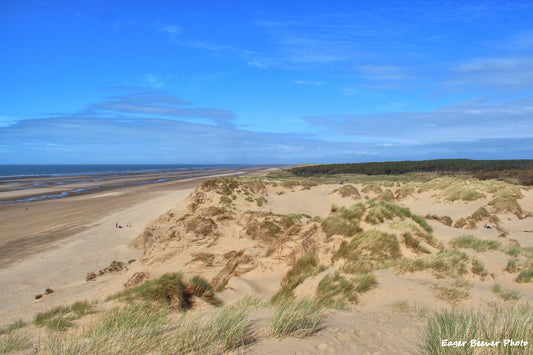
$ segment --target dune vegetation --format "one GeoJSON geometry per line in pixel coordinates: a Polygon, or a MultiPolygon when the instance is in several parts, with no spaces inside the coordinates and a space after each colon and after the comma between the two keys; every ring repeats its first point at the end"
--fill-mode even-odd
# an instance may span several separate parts
{"type": "MultiPolygon", "coordinates": [[[[203,181],[187,199],[187,206],[181,216],[169,211],[148,227],[131,245],[143,249],[145,253],[133,272],[125,264],[105,277],[123,277],[125,288],[105,298],[56,307],[38,314],[31,325],[20,320],[0,331],[0,349],[4,352],[24,350],[40,353],[131,353],[197,353],[216,354],[230,351],[245,352],[248,347],[271,338],[312,336],[327,325],[328,309],[365,311],[369,304],[382,312],[393,306],[379,303],[394,281],[415,289],[408,297],[424,294],[431,310],[427,312],[425,329],[418,348],[421,353],[448,353],[440,344],[440,339],[468,339],[483,336],[531,339],[531,327],[518,327],[531,321],[531,293],[527,288],[533,281],[533,247],[527,246],[526,230],[513,231],[525,218],[531,218],[528,188],[502,181],[476,179],[466,175],[443,176],[410,172],[402,176],[386,175],[310,174],[294,170],[277,172],[264,176],[246,176],[236,179],[217,178],[203,181]],[[244,283],[249,289],[276,277],[280,283],[255,293],[263,299],[228,300],[244,283]],[[27,337],[20,331],[28,327],[46,329],[46,338],[27,337]],[[268,315],[264,323],[252,321],[255,312],[268,315]],[[490,252],[505,261],[501,266],[489,258],[490,252]],[[459,229],[469,229],[463,236],[459,229]]],[[[466,347],[459,350],[470,354],[472,349],[466,347]]]]}

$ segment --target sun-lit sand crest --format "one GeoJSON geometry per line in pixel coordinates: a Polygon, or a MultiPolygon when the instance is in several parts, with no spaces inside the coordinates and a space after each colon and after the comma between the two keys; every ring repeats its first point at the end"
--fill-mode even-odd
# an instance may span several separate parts
{"type": "MultiPolygon", "coordinates": [[[[474,328],[494,321],[493,332],[483,336],[458,332],[455,337],[477,337],[485,341],[503,341],[513,322],[531,322],[533,243],[531,222],[533,207],[533,191],[526,187],[493,180],[482,181],[466,177],[439,177],[428,174],[405,176],[346,176],[324,179],[292,177],[284,173],[273,173],[267,176],[246,176],[235,179],[218,178],[205,181],[194,190],[165,201],[171,209],[138,231],[137,236],[129,245],[138,250],[136,259],[109,260],[97,269],[87,265],[85,280],[78,280],[78,292],[62,290],[60,280],[49,280],[54,293],[46,294],[29,307],[34,313],[41,312],[36,325],[20,326],[30,338],[17,340],[35,343],[37,334],[61,330],[61,336],[39,341],[38,345],[47,351],[74,349],[82,352],[123,350],[213,353],[228,351],[251,353],[300,353],[433,352],[442,350],[439,327],[430,322],[437,319],[453,324],[454,312],[476,310],[469,319],[474,328]],[[499,319],[490,315],[495,309],[502,313],[499,319]]],[[[532,352],[523,342],[531,341],[531,327],[523,327],[513,334],[516,349],[532,352]]],[[[31,321],[27,314],[10,312],[10,318],[31,321]]]]}

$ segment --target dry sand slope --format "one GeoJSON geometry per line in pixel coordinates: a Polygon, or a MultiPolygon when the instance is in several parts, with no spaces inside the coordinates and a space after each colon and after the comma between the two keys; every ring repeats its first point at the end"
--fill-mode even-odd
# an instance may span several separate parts
{"type": "MultiPolygon", "coordinates": [[[[251,345],[233,351],[249,353],[404,353],[416,351],[426,320],[420,315],[444,309],[474,309],[496,305],[533,302],[532,280],[527,280],[528,270],[533,270],[533,190],[497,181],[481,181],[463,178],[427,178],[411,181],[346,178],[343,184],[256,177],[242,177],[236,180],[215,179],[204,182],[191,193],[184,202],[149,224],[130,245],[136,252],[120,246],[127,238],[118,240],[116,245],[106,244],[104,231],[101,236],[106,252],[91,251],[75,265],[60,267],[70,277],[81,281],[75,297],[72,292],[48,296],[27,309],[34,310],[54,304],[88,298],[87,289],[99,291],[96,298],[102,305],[107,296],[169,272],[182,272],[186,278],[199,274],[212,283],[219,299],[228,304],[250,294],[265,300],[280,302],[287,297],[310,297],[329,310],[319,333],[304,339],[290,337],[279,340],[269,336],[266,326],[271,308],[258,308],[250,317],[256,336],[251,345]],[[91,267],[92,258],[125,261],[130,258],[139,259],[126,269],[96,277],[92,282],[81,280],[91,267]]],[[[148,206],[130,211],[131,216],[147,222],[154,214],[155,200],[148,206]]],[[[11,278],[12,288],[23,278],[15,266],[1,276],[11,278]]],[[[48,269],[50,260],[62,258],[51,254],[44,260],[34,260],[39,267],[48,269]]],[[[87,246],[73,243],[61,249],[64,254],[87,246]]],[[[44,289],[53,278],[29,281],[44,289]]],[[[182,191],[163,198],[177,200],[189,191],[182,191]]],[[[198,301],[194,308],[211,309],[209,305],[198,301]]]]}

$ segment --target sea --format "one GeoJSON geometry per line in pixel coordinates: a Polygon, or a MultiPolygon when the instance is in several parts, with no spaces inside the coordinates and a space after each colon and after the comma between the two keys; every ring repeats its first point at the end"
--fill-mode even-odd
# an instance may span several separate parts
{"type": "Polygon", "coordinates": [[[121,187],[151,184],[202,176],[202,171],[206,169],[205,175],[215,172],[229,172],[248,166],[246,165],[202,164],[167,164],[103,165],[0,165],[0,204],[25,203],[50,199],[56,199],[96,192],[107,191],[121,187]],[[10,197],[9,191],[22,191],[24,196],[15,198],[10,197]],[[41,188],[50,187],[55,188],[52,193],[40,193],[41,188]],[[125,182],[114,183],[116,178],[127,178],[136,177],[125,182]],[[76,187],[72,184],[82,184],[81,187],[76,187]]]}
{"type": "Polygon", "coordinates": [[[240,167],[246,166],[243,165],[207,164],[209,165],[193,164],[124,164],[119,165],[103,164],[95,165],[0,165],[0,178],[7,178],[33,176],[64,176],[87,175],[118,174],[158,171],[202,170],[217,168],[240,167]]]}

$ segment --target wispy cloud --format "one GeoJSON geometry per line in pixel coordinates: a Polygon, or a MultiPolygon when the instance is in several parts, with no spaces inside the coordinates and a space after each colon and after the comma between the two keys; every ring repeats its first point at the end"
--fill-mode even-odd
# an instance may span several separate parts
{"type": "Polygon", "coordinates": [[[533,97],[507,102],[490,102],[483,100],[466,101],[430,112],[422,113],[415,113],[411,112],[399,113],[364,115],[347,115],[313,116],[303,117],[304,121],[330,133],[336,135],[350,136],[362,140],[373,141],[377,143],[418,144],[426,144],[444,142],[463,142],[486,139],[533,138],[533,122],[530,117],[533,113],[533,97]]]}
{"type": "Polygon", "coordinates": [[[317,86],[322,86],[324,83],[322,81],[306,80],[295,80],[294,83],[298,85],[302,85],[317,86]]]}
{"type": "Polygon", "coordinates": [[[129,115],[158,118],[173,118],[194,120],[201,119],[205,119],[221,127],[233,127],[233,121],[236,116],[232,111],[221,109],[212,108],[194,107],[192,103],[173,96],[158,94],[159,93],[140,92],[127,95],[111,96],[108,101],[92,104],[84,111],[77,114],[78,117],[97,116],[108,116],[112,114],[124,116],[129,115]]]}
{"type": "Polygon", "coordinates": [[[450,85],[468,87],[482,86],[486,88],[499,89],[526,89],[530,90],[533,89],[533,57],[495,57],[491,58],[479,58],[466,61],[452,68],[453,77],[446,81],[446,84],[450,85]]]}

